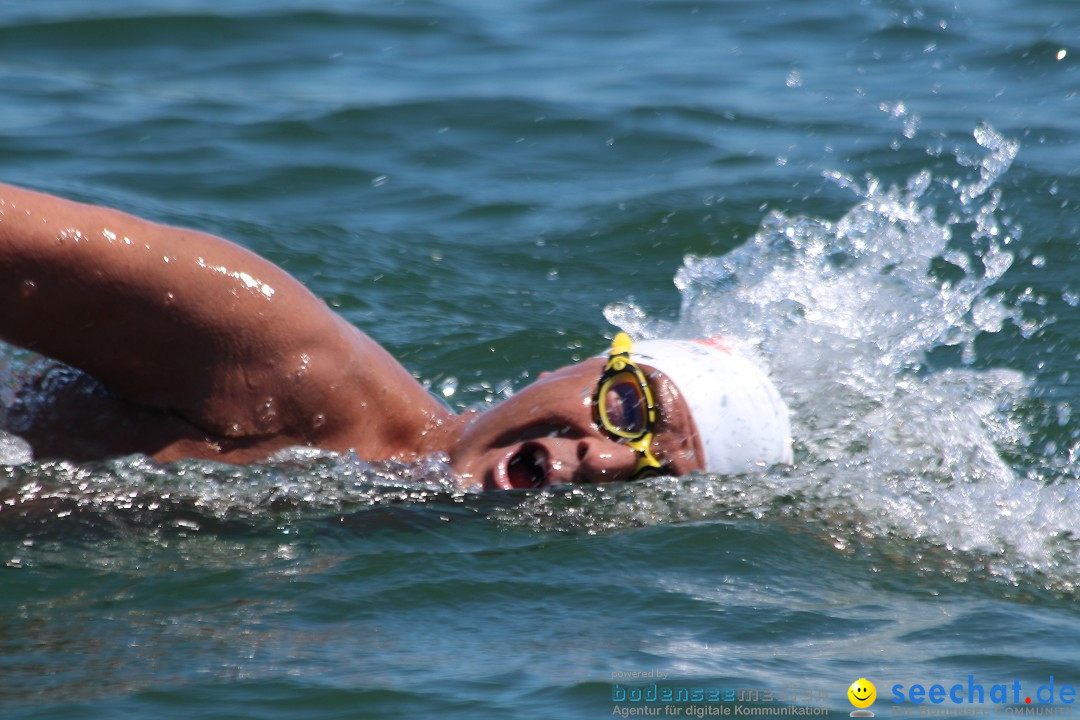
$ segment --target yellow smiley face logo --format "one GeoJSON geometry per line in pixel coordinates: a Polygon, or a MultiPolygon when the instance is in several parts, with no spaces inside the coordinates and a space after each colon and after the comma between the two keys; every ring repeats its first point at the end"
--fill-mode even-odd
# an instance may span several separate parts
{"type": "Polygon", "coordinates": [[[873,704],[876,698],[876,689],[874,685],[864,678],[859,678],[848,688],[848,697],[850,702],[857,708],[866,708],[873,704]]]}

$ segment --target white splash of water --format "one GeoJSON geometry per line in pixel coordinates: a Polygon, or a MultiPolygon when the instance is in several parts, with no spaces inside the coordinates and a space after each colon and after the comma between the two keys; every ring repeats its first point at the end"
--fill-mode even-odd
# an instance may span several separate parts
{"type": "Polygon", "coordinates": [[[1034,573],[1054,575],[1056,584],[1073,586],[1080,576],[1072,532],[1080,525],[1076,486],[1013,468],[1002,452],[1027,445],[1029,430],[1015,409],[1028,398],[1032,382],[1017,370],[976,368],[975,339],[982,334],[999,332],[1011,321],[1030,336],[1030,322],[993,287],[1012,265],[1017,231],[1000,218],[998,181],[1017,155],[1019,145],[982,124],[973,133],[984,155],[956,155],[967,179],[934,178],[925,170],[901,187],[884,188],[874,177],[862,183],[839,173],[830,177],[856,194],[856,204],[838,221],[772,212],[748,242],[722,257],[687,257],[674,281],[682,294],[681,318],[675,324],[653,321],[634,305],[613,305],[606,310],[608,320],[639,337],[725,335],[742,339],[746,350],[767,368],[791,407],[798,462],[793,472],[759,477],[751,501],[768,506],[766,498],[802,498],[797,514],[830,523],[838,547],[851,532],[916,541],[921,544],[978,555],[994,573],[1010,581],[1034,573]],[[960,348],[958,366],[933,371],[927,353],[945,347],[960,348]],[[936,191],[953,196],[940,210],[927,197],[936,191]]]}
{"type": "Polygon", "coordinates": [[[17,465],[31,462],[33,458],[33,454],[30,445],[26,441],[19,437],[10,433],[0,430],[0,465],[17,465]]]}

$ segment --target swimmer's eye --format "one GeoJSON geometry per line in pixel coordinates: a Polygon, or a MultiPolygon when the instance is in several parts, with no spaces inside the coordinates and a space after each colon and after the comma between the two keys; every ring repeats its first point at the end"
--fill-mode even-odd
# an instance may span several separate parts
{"type": "Polygon", "coordinates": [[[610,431],[622,437],[635,438],[646,432],[649,424],[648,403],[641,386],[631,374],[625,373],[613,378],[602,387],[598,413],[603,425],[610,431]]]}
{"type": "Polygon", "coordinates": [[[631,480],[658,474],[662,465],[650,452],[658,414],[654,396],[647,377],[641,368],[630,358],[631,340],[623,333],[618,333],[614,339],[608,361],[601,376],[594,395],[593,406],[593,419],[605,434],[618,442],[628,445],[637,453],[638,459],[631,480]]]}

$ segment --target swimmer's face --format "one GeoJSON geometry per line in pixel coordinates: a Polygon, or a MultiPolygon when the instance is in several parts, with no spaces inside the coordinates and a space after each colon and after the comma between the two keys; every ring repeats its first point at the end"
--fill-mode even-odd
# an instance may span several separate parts
{"type": "MultiPolygon", "coordinates": [[[[638,463],[635,450],[610,438],[593,422],[592,399],[606,360],[595,358],[550,373],[490,410],[475,416],[451,451],[451,466],[468,485],[481,484],[484,489],[530,488],[569,483],[597,483],[629,480],[638,463]]],[[[646,372],[659,404],[659,419],[651,450],[664,467],[663,474],[679,475],[703,468],[701,445],[688,410],[677,388],[667,377],[646,367],[646,372]]]]}

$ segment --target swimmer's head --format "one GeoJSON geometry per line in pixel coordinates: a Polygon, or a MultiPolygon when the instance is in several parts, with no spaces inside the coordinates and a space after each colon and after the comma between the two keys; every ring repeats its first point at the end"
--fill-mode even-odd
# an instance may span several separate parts
{"type": "Polygon", "coordinates": [[[630,340],[620,333],[610,354],[542,375],[540,379],[488,411],[471,416],[450,450],[452,468],[467,482],[483,484],[486,489],[538,487],[564,483],[594,483],[629,480],[648,474],[680,475],[695,471],[736,473],[791,460],[787,409],[767,378],[748,361],[736,355],[716,340],[706,342],[657,340],[630,346],[630,340]],[[631,386],[614,388],[603,382],[612,375],[614,358],[624,351],[649,389],[638,396],[631,386]],[[649,417],[633,404],[649,393],[654,411],[645,428],[634,418],[649,417]],[[612,425],[630,428],[626,433],[612,432],[612,425]],[[603,402],[606,406],[607,423],[597,408],[603,402]]]}

